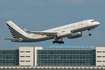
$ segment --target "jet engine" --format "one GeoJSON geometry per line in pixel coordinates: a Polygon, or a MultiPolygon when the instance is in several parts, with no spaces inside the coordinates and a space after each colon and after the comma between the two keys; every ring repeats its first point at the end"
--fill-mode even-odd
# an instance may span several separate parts
{"type": "Polygon", "coordinates": [[[73,35],[72,34],[70,30],[66,30],[68,31],[62,31],[57,34],[57,37],[65,37],[73,35]]]}
{"type": "Polygon", "coordinates": [[[74,33],[70,36],[68,36],[68,39],[72,39],[82,37],[82,32],[76,32],[78,33],[74,33]]]}

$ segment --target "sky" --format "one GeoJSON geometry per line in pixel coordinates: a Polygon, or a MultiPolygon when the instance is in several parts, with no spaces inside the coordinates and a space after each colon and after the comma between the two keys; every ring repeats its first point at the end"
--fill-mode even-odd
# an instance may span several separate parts
{"type": "Polygon", "coordinates": [[[88,36],[88,31],[83,31],[83,36],[79,38],[73,39],[63,38],[63,41],[66,43],[62,46],[69,45],[83,45],[98,46],[105,46],[105,30],[105,0],[0,0],[0,49],[18,49],[19,47],[26,46],[37,46],[56,45],[60,45],[58,44],[54,44],[51,42],[55,40],[53,39],[49,40],[40,42],[26,43],[10,42],[12,41],[3,40],[6,38],[13,38],[6,24],[6,22],[10,20],[12,21],[21,28],[25,27],[28,30],[37,31],[41,31],[64,25],[73,23],[78,22],[83,20],[92,19],[96,20],[96,21],[100,22],[100,25],[93,30],[91,30],[91,32],[92,36],[88,36]]]}

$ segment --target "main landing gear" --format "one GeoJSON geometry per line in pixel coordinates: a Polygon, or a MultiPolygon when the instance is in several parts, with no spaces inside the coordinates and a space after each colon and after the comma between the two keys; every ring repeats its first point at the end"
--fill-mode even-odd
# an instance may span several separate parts
{"type": "Polygon", "coordinates": [[[64,44],[64,41],[62,41],[62,38],[58,38],[57,36],[54,36],[55,41],[53,41],[53,44],[57,43],[62,44],[64,44]]]}
{"type": "Polygon", "coordinates": [[[62,44],[64,44],[64,41],[53,41],[53,44],[57,43],[62,44]]]}

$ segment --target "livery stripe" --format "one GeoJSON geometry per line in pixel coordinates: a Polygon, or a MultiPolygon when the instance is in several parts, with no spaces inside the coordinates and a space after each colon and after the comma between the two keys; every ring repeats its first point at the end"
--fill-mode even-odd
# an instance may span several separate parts
{"type": "Polygon", "coordinates": [[[10,31],[12,34],[14,38],[26,38],[26,37],[18,32],[9,25],[7,23],[7,25],[10,30],[10,31]]]}

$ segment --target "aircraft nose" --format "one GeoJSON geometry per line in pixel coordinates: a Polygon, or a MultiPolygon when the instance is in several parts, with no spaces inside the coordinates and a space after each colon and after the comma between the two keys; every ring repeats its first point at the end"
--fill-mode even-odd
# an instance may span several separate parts
{"type": "Polygon", "coordinates": [[[98,26],[101,24],[98,22],[96,22],[95,25],[98,26]]]}

